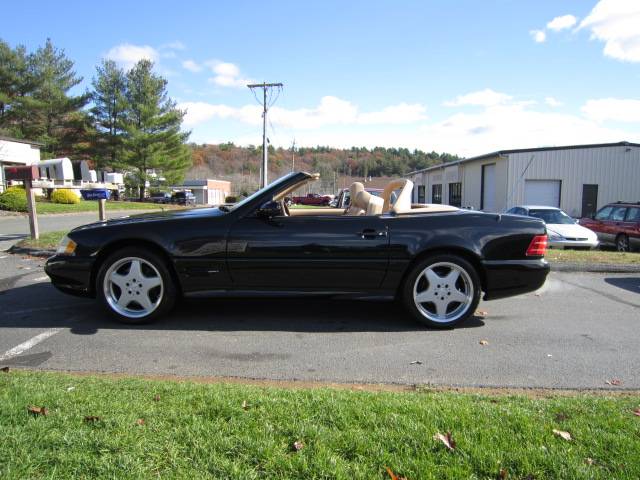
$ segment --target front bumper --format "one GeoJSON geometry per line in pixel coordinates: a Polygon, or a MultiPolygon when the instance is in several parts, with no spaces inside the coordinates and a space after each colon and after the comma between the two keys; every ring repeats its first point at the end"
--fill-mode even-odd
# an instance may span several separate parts
{"type": "Polygon", "coordinates": [[[96,259],[89,257],[79,257],[64,255],[54,255],[47,260],[44,268],[45,272],[50,278],[53,285],[57,288],[65,293],[80,296],[87,296],[91,297],[95,296],[95,290],[91,280],[93,266],[96,259]]]}
{"type": "Polygon", "coordinates": [[[599,240],[583,240],[577,241],[564,239],[560,240],[554,240],[550,238],[548,241],[549,248],[572,248],[593,249],[597,248],[599,244],[599,240]]]}
{"type": "Polygon", "coordinates": [[[542,258],[540,259],[512,260],[484,261],[483,264],[486,275],[485,282],[485,291],[484,300],[491,300],[513,296],[537,290],[543,285],[550,270],[549,264],[542,258]]]}

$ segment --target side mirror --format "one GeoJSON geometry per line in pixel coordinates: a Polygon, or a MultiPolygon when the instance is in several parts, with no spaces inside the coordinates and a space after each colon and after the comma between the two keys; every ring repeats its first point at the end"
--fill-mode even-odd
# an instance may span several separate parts
{"type": "Polygon", "coordinates": [[[257,217],[269,219],[282,214],[280,203],[276,201],[266,201],[257,211],[257,217]]]}

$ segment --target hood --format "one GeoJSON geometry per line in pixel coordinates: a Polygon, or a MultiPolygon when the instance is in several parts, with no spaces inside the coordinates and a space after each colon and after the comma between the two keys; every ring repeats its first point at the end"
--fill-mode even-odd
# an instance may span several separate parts
{"type": "Polygon", "coordinates": [[[580,225],[576,224],[547,224],[546,226],[549,233],[554,233],[563,237],[576,238],[584,238],[593,239],[597,236],[594,232],[580,225]]]}
{"type": "Polygon", "coordinates": [[[92,223],[78,227],[71,231],[83,230],[89,228],[137,223],[143,223],[164,220],[169,220],[185,218],[214,217],[228,214],[216,207],[208,207],[206,208],[198,208],[160,211],[138,214],[124,216],[107,220],[92,223]]]}

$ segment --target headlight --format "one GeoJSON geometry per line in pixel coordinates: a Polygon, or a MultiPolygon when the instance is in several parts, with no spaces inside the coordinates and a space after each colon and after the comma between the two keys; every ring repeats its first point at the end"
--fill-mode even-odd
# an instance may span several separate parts
{"type": "Polygon", "coordinates": [[[75,242],[65,235],[60,242],[56,251],[56,254],[61,255],[74,255],[75,250],[77,246],[76,242],[75,242]]]}

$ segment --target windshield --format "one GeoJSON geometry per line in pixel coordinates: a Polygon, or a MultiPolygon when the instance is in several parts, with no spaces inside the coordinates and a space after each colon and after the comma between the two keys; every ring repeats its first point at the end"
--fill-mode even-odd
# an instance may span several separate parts
{"type": "Polygon", "coordinates": [[[243,206],[249,203],[264,193],[266,189],[270,189],[276,185],[285,183],[287,180],[296,174],[295,171],[276,180],[270,184],[263,188],[255,192],[234,205],[223,205],[218,208],[226,212],[234,210],[243,206]]]}
{"type": "Polygon", "coordinates": [[[538,210],[529,210],[529,215],[535,217],[542,219],[545,223],[550,224],[573,224],[576,222],[561,210],[540,209],[538,210]]]}

